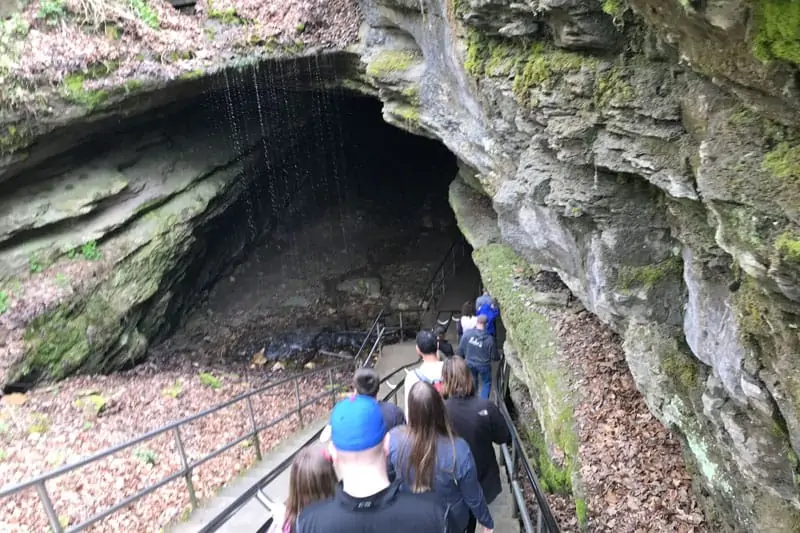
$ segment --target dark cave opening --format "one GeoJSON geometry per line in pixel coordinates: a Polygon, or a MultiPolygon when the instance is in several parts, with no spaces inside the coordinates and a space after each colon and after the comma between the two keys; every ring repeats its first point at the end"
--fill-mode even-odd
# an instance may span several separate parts
{"type": "MultiPolygon", "coordinates": [[[[134,305],[120,318],[119,331],[93,344],[89,355],[73,371],[108,372],[133,366],[155,350],[158,358],[175,350],[170,344],[181,328],[198,327],[185,335],[194,343],[215,342],[213,329],[241,329],[243,340],[225,347],[228,353],[248,353],[285,333],[304,329],[334,331],[363,330],[380,309],[417,307],[421,291],[452,242],[460,236],[448,199],[448,188],[457,173],[456,157],[440,142],[408,133],[383,121],[380,101],[343,88],[334,61],[311,57],[230,70],[195,81],[167,98],[171,102],[126,116],[73,125],[39,141],[17,175],[6,174],[0,188],[14,193],[22,176],[38,195],[77,185],[93,194],[91,183],[98,171],[125,180],[125,188],[93,203],[93,209],[22,231],[0,246],[14,260],[14,250],[31,239],[75,237],[96,243],[105,255],[121,242],[132,250],[146,242],[127,243],[127,232],[138,236],[140,227],[155,219],[160,228],[190,224],[191,234],[159,274],[154,295],[134,305]],[[129,330],[146,339],[144,351],[125,344],[129,330]],[[360,283],[375,280],[379,288],[359,294],[360,283]]],[[[43,262],[55,263],[74,242],[38,252],[43,262]]],[[[33,367],[15,383],[24,388],[46,376],[33,367]]],[[[92,295],[70,307],[71,316],[80,317],[88,308],[92,295]]]]}

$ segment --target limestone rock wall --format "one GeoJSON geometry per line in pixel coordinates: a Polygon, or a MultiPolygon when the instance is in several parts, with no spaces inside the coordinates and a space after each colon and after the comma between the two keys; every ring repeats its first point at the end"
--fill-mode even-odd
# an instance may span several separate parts
{"type": "MultiPolygon", "coordinates": [[[[797,217],[800,170],[797,100],[797,62],[780,23],[793,18],[795,7],[773,2],[598,2],[594,0],[508,2],[500,0],[361,0],[367,26],[361,52],[367,75],[385,102],[387,119],[410,130],[439,138],[464,162],[460,186],[481,191],[493,208],[478,222],[460,220],[465,233],[473,242],[504,242],[531,263],[556,271],[585,306],[624,335],[628,364],[653,413],[683,438],[701,482],[712,492],[719,522],[737,531],[791,531],[800,520],[800,493],[797,482],[800,437],[798,335],[800,246],[797,217]]],[[[512,332],[527,327],[524,317],[505,321],[512,332]]],[[[470,206],[464,196],[450,195],[456,211],[470,206]]]]}
{"type": "MultiPolygon", "coordinates": [[[[57,379],[78,371],[91,373],[113,371],[141,359],[150,344],[170,332],[210,286],[278,223],[276,219],[302,207],[310,189],[309,177],[322,172],[323,159],[310,157],[314,140],[308,138],[314,105],[310,91],[292,92],[292,86],[265,88],[260,95],[264,115],[256,107],[252,70],[230,72],[230,91],[213,91],[162,110],[150,122],[82,138],[84,148],[71,149],[7,183],[0,204],[0,290],[7,300],[0,325],[9,342],[0,343],[0,384],[29,384],[40,380],[57,379]],[[58,297],[40,297],[45,291],[58,291],[58,297]]],[[[73,136],[86,131],[78,124],[73,136]]]]}

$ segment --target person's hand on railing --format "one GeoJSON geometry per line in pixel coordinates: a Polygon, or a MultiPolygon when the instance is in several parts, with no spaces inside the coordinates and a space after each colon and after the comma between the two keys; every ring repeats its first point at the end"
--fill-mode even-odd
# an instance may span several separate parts
{"type": "Polygon", "coordinates": [[[482,528],[482,532],[485,533],[493,533],[493,529],[492,528],[484,527],[486,526],[481,526],[482,528]]]}

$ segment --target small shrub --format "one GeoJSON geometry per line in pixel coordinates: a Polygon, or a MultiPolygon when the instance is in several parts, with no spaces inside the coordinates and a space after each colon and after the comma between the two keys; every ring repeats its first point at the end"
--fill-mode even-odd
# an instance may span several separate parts
{"type": "Polygon", "coordinates": [[[152,450],[145,448],[139,448],[134,453],[135,457],[144,463],[152,466],[156,465],[158,461],[158,457],[156,453],[152,450]]]}
{"type": "Polygon", "coordinates": [[[0,462],[1,462],[5,461],[8,457],[8,452],[7,454],[6,450],[0,448],[0,462]]]}
{"type": "Polygon", "coordinates": [[[39,8],[36,14],[36,18],[43,20],[48,25],[55,25],[66,16],[65,2],[62,0],[41,0],[39,8]]]}
{"type": "Polygon", "coordinates": [[[7,312],[10,304],[10,299],[7,292],[4,291],[0,291],[0,315],[1,315],[7,312]]]}
{"type": "Polygon", "coordinates": [[[213,375],[212,374],[203,372],[199,374],[199,378],[202,385],[209,387],[214,390],[220,389],[221,385],[221,380],[213,375]]]}
{"type": "MultiPolygon", "coordinates": [[[[183,392],[182,388],[182,384],[180,380],[176,380],[174,384],[168,387],[165,387],[162,391],[162,395],[166,397],[171,397],[169,398],[177,399],[183,392]]],[[[202,383],[202,376],[201,381],[202,383]]]]}

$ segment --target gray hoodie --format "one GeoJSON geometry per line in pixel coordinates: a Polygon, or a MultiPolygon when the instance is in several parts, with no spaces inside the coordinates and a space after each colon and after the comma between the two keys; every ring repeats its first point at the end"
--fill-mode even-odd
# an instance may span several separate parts
{"type": "Polygon", "coordinates": [[[484,330],[480,330],[476,328],[464,332],[460,342],[458,352],[463,355],[467,363],[475,366],[491,364],[496,350],[494,338],[484,330]]]}

